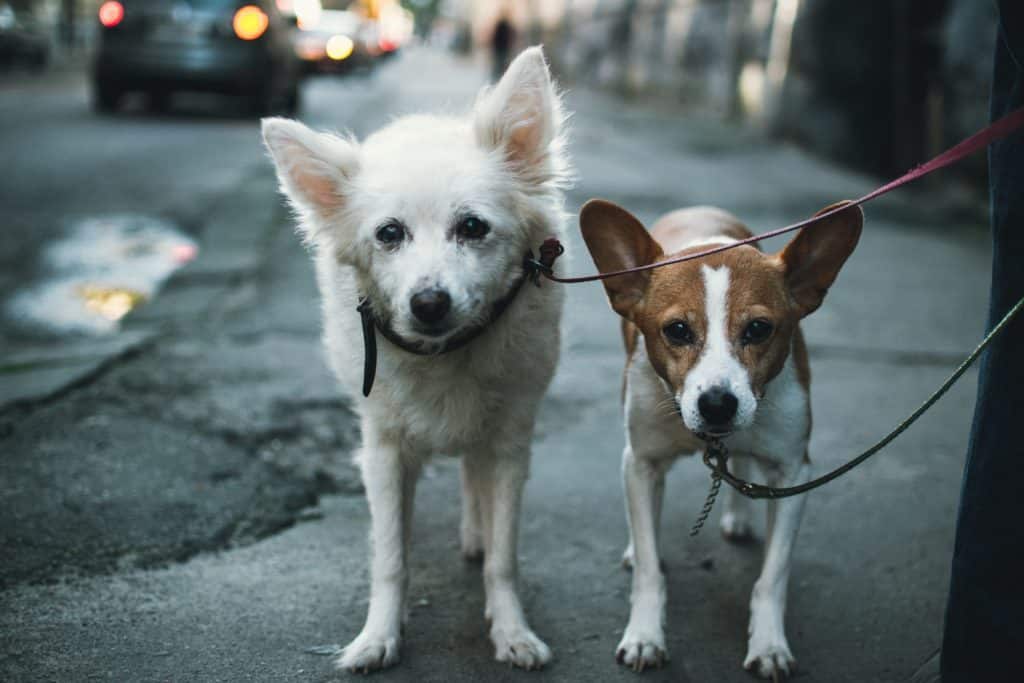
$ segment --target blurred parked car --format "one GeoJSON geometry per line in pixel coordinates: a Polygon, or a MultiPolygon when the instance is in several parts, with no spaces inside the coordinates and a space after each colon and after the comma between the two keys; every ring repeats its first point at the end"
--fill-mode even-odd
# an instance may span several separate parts
{"type": "Polygon", "coordinates": [[[99,7],[100,37],[93,73],[93,105],[100,111],[114,111],[127,91],[143,91],[161,106],[175,91],[203,91],[246,96],[256,113],[294,112],[298,107],[301,66],[291,43],[292,25],[278,10],[273,0],[108,0],[99,7]]]}
{"type": "Polygon", "coordinates": [[[357,69],[371,67],[375,54],[367,40],[373,38],[370,23],[352,11],[324,10],[307,19],[299,18],[296,33],[294,37],[296,53],[305,64],[307,71],[326,73],[346,73],[357,69]]]}
{"type": "Polygon", "coordinates": [[[50,43],[44,30],[31,14],[16,11],[5,3],[0,3],[0,66],[19,65],[41,68],[48,63],[50,52],[50,43]]]}

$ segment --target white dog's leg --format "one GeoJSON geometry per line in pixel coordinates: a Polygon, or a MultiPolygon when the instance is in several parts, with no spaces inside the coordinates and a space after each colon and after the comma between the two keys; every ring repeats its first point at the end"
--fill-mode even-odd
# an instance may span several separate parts
{"type": "Polygon", "coordinates": [[[660,666],[667,657],[663,628],[666,594],[665,583],[660,564],[657,545],[657,481],[664,476],[663,469],[645,458],[636,458],[628,445],[623,454],[623,478],[634,553],[630,618],[623,637],[616,650],[617,661],[639,672],[647,667],[660,666]]]}
{"type": "Polygon", "coordinates": [[[467,468],[467,458],[463,458],[461,470],[462,496],[462,509],[460,531],[462,556],[468,561],[480,561],[484,555],[484,537],[482,527],[480,501],[479,493],[471,478],[471,473],[467,468]]]}
{"type": "Polygon", "coordinates": [[[408,559],[410,555],[416,489],[422,469],[422,460],[416,460],[411,463],[407,462],[403,463],[404,469],[402,481],[402,540],[404,575],[402,590],[402,623],[403,629],[409,618],[408,592],[410,579],[410,574],[408,570],[408,559]]]}
{"type": "Polygon", "coordinates": [[[338,668],[366,672],[390,666],[398,662],[402,623],[406,617],[406,596],[408,585],[407,556],[410,542],[413,501],[420,466],[404,461],[397,445],[377,439],[364,419],[364,445],[360,455],[361,471],[371,515],[371,582],[368,615],[362,631],[342,652],[337,661],[338,668]]]}
{"type": "Polygon", "coordinates": [[[468,455],[465,461],[467,478],[475,488],[480,504],[480,516],[485,548],[483,569],[486,598],[485,616],[491,621],[490,635],[495,648],[495,659],[527,669],[541,668],[552,659],[550,649],[529,627],[517,593],[517,543],[521,496],[528,475],[529,443],[504,444],[493,452],[468,455]]]}
{"type": "MultiPolygon", "coordinates": [[[[762,571],[754,587],[751,598],[748,650],[743,666],[765,678],[781,674],[785,675],[795,668],[796,662],[790,650],[785,633],[784,621],[790,565],[795,539],[803,513],[806,494],[769,502],[766,551],[762,571]]],[[[785,477],[778,469],[766,478],[770,486],[792,486],[808,481],[811,466],[804,459],[797,466],[788,468],[785,477]]]]}
{"type": "MultiPolygon", "coordinates": [[[[731,487],[723,485],[724,508],[720,523],[721,532],[726,539],[736,542],[747,540],[753,537],[753,529],[752,522],[754,506],[754,501],[740,494],[731,487]]],[[[739,455],[729,460],[729,469],[735,476],[749,480],[750,464],[750,457],[743,455],[739,455]]]]}

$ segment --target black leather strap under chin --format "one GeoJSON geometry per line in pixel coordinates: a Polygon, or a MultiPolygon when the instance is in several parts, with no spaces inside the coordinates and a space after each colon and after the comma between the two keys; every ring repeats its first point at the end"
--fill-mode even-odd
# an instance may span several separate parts
{"type": "Polygon", "coordinates": [[[362,296],[356,309],[361,317],[364,346],[364,373],[362,390],[364,397],[369,395],[375,379],[377,364],[376,330],[380,332],[382,336],[397,347],[409,353],[426,356],[439,355],[464,347],[486,331],[507,309],[528,279],[541,286],[537,275],[540,268],[550,271],[557,254],[551,256],[542,248],[540,261],[535,260],[531,251],[524,256],[522,272],[505,295],[495,302],[487,319],[480,324],[466,329],[450,338],[440,347],[434,348],[424,342],[414,342],[404,339],[393,329],[388,321],[383,321],[374,312],[373,307],[368,297],[362,296]]]}

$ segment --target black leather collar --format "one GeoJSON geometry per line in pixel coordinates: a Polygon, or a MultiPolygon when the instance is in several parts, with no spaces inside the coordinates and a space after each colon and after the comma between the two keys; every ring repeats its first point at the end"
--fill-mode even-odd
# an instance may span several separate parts
{"type": "Polygon", "coordinates": [[[485,332],[509,307],[528,279],[540,286],[539,273],[543,270],[550,272],[553,262],[561,252],[560,245],[556,254],[552,255],[548,249],[541,248],[541,260],[535,260],[531,250],[524,256],[522,272],[505,295],[495,302],[487,319],[480,324],[466,329],[450,338],[440,347],[435,349],[421,342],[412,342],[402,338],[393,328],[388,321],[384,321],[374,312],[372,304],[367,296],[362,296],[356,309],[361,317],[364,346],[364,374],[362,391],[364,396],[369,396],[376,375],[377,357],[376,332],[380,332],[383,337],[399,348],[409,353],[426,356],[439,355],[462,348],[485,332]]]}

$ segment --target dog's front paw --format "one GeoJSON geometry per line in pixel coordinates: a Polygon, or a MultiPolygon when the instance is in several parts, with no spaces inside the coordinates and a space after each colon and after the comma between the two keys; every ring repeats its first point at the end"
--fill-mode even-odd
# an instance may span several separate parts
{"type": "Polygon", "coordinates": [[[549,647],[529,629],[525,627],[510,629],[492,628],[491,638],[495,648],[495,657],[497,661],[506,662],[526,670],[541,669],[551,660],[552,656],[549,647]]]}
{"type": "Polygon", "coordinates": [[[724,538],[730,541],[739,543],[752,540],[754,536],[752,524],[746,516],[728,511],[721,516],[720,526],[721,532],[724,538]]]}
{"type": "Polygon", "coordinates": [[[485,551],[482,536],[478,530],[466,530],[464,529],[461,534],[461,553],[464,560],[468,562],[478,563],[483,561],[485,551]]]}
{"type": "Polygon", "coordinates": [[[757,642],[756,635],[751,638],[748,648],[748,653],[744,661],[744,668],[755,673],[762,678],[777,680],[789,676],[796,668],[796,662],[785,639],[761,642],[757,642]]]}
{"type": "Polygon", "coordinates": [[[660,668],[669,659],[663,634],[659,629],[657,632],[643,633],[628,627],[616,650],[616,660],[620,663],[639,673],[647,668],[660,668]]]}
{"type": "Polygon", "coordinates": [[[622,567],[628,570],[632,570],[634,565],[635,553],[633,544],[631,541],[623,552],[621,561],[622,567]]]}
{"type": "Polygon", "coordinates": [[[390,667],[399,661],[399,637],[383,635],[364,631],[343,650],[335,661],[337,668],[356,673],[366,673],[390,667]]]}

